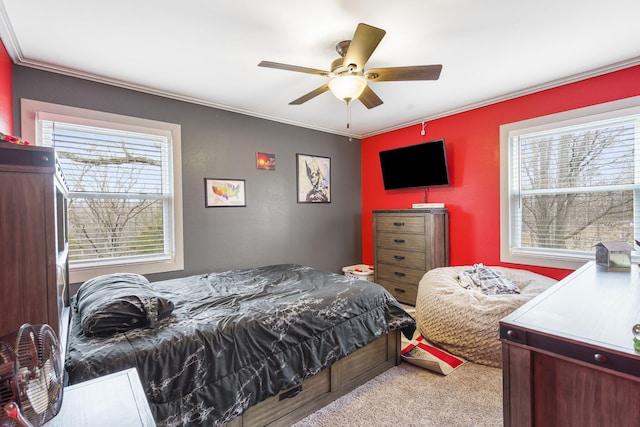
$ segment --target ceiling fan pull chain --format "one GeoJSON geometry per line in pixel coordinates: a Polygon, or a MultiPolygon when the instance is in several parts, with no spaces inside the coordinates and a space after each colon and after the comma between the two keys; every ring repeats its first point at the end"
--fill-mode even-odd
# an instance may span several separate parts
{"type": "Polygon", "coordinates": [[[351,111],[350,103],[349,100],[346,101],[347,107],[347,129],[351,128],[350,127],[351,111]]]}

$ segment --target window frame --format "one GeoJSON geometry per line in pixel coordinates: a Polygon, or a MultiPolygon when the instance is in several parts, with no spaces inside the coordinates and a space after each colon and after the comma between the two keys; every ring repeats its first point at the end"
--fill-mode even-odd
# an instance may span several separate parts
{"type": "Polygon", "coordinates": [[[522,264],[575,270],[586,262],[594,259],[594,253],[588,253],[546,249],[526,250],[511,247],[513,224],[511,205],[512,182],[511,173],[513,166],[510,139],[513,134],[521,134],[549,128],[557,128],[613,118],[628,115],[640,114],[640,96],[619,100],[519,121],[500,126],[500,260],[505,263],[522,264]]]}
{"type": "Polygon", "coordinates": [[[124,271],[141,274],[150,274],[184,270],[183,217],[181,155],[181,126],[177,124],[139,118],[56,104],[26,99],[21,99],[21,127],[23,139],[39,144],[37,118],[42,115],[49,119],[57,117],[72,119],[74,123],[95,125],[99,126],[107,124],[116,129],[143,129],[171,135],[172,171],[172,182],[173,198],[170,203],[173,214],[173,229],[167,231],[169,238],[173,238],[174,255],[168,258],[160,256],[141,260],[92,262],[69,267],[70,282],[75,283],[83,282],[95,276],[124,271]]]}

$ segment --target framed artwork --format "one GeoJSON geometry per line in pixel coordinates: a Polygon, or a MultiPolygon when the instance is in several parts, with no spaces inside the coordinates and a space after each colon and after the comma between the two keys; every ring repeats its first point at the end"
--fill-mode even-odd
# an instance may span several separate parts
{"type": "Polygon", "coordinates": [[[271,153],[256,152],[256,158],[257,168],[265,170],[275,170],[276,166],[276,158],[275,154],[271,153]]]}
{"type": "Polygon", "coordinates": [[[245,180],[220,179],[214,178],[205,178],[205,197],[206,207],[242,207],[246,206],[245,180]]]}
{"type": "Polygon", "coordinates": [[[331,159],[327,157],[317,156],[297,153],[297,199],[298,203],[330,203],[331,199],[331,169],[330,165],[331,159]]]}

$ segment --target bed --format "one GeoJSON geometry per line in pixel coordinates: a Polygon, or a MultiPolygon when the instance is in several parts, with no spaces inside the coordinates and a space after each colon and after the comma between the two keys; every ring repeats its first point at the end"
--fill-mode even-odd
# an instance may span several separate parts
{"type": "Polygon", "coordinates": [[[74,299],[65,365],[69,383],[73,384],[132,367],[137,369],[158,426],[290,424],[398,363],[400,331],[410,337],[415,329],[415,321],[387,291],[373,283],[298,265],[289,264],[205,274],[152,283],[137,275],[107,275],[84,283],[74,299]]]}

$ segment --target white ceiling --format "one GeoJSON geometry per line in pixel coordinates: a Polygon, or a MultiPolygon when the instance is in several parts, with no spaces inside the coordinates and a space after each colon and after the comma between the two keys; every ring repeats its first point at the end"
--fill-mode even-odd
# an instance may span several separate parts
{"type": "Polygon", "coordinates": [[[530,92],[640,63],[640,1],[636,0],[370,0],[366,1],[332,0],[317,1],[287,0],[112,0],[101,2],[81,0],[0,0],[0,35],[12,59],[19,64],[95,80],[322,131],[362,138],[530,92]],[[301,105],[292,106],[287,103],[326,83],[326,77],[258,67],[259,61],[266,60],[327,70],[336,57],[335,44],[351,37],[360,21],[388,31],[365,68],[416,65],[443,64],[443,71],[438,81],[369,83],[385,104],[368,111],[359,101],[351,104],[351,129],[346,128],[347,106],[327,92],[301,105]]]}

